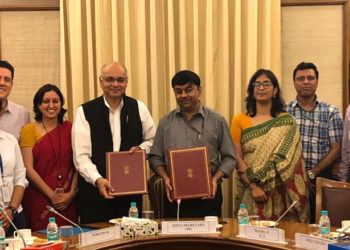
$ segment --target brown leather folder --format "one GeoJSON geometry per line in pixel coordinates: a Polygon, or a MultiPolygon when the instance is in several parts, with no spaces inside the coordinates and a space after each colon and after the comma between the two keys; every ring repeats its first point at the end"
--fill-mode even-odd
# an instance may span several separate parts
{"type": "Polygon", "coordinates": [[[146,155],[144,150],[136,151],[131,155],[128,151],[116,152],[106,152],[106,177],[107,179],[115,189],[115,192],[108,191],[110,195],[117,196],[140,194],[147,193],[147,187],[146,164],[146,155]]]}
{"type": "Polygon", "coordinates": [[[188,199],[201,198],[212,194],[211,177],[211,171],[208,147],[204,146],[205,147],[200,147],[180,149],[168,150],[168,168],[170,180],[173,190],[171,193],[172,199],[188,199]]]}

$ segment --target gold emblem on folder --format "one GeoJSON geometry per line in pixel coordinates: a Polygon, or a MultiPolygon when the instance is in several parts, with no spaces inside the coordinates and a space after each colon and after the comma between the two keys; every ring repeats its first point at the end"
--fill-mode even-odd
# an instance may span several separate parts
{"type": "Polygon", "coordinates": [[[193,178],[193,169],[189,168],[188,167],[187,172],[188,178],[193,178]]]}
{"type": "Polygon", "coordinates": [[[128,175],[130,172],[130,167],[129,166],[125,166],[123,167],[124,171],[124,175],[128,175]]]}

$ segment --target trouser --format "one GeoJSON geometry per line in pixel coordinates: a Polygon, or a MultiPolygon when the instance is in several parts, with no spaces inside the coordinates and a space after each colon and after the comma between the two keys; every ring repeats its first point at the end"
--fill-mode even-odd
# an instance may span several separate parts
{"type": "Polygon", "coordinates": [[[79,188],[78,199],[80,218],[80,223],[83,224],[99,222],[107,222],[111,219],[120,218],[124,216],[128,216],[128,212],[130,207],[130,202],[136,202],[138,210],[140,216],[142,213],[142,195],[132,195],[115,197],[114,199],[106,199],[99,194],[98,188],[90,184],[79,178],[79,188]]]}
{"type": "MultiPolygon", "coordinates": [[[[210,216],[216,216],[221,217],[221,208],[223,200],[221,186],[222,185],[218,184],[217,189],[216,195],[214,199],[209,199],[205,200],[199,199],[194,199],[182,200],[180,206],[180,211],[179,218],[191,218],[210,216]]],[[[165,218],[177,218],[177,201],[170,203],[166,197],[165,206],[165,218]]]]}
{"type": "MultiPolygon", "coordinates": [[[[16,215],[13,220],[13,222],[18,229],[21,229],[26,228],[26,222],[24,214],[24,212],[22,211],[16,215]]],[[[12,225],[11,225],[9,229],[8,229],[6,233],[6,237],[14,236],[13,235],[13,234],[15,230],[12,225]]]]}

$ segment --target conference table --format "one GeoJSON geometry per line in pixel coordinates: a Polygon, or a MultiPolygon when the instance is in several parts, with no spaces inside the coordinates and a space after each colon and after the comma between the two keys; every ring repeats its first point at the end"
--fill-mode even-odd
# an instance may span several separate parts
{"type": "MultiPolygon", "coordinates": [[[[210,250],[229,249],[298,249],[294,243],[294,235],[296,232],[303,233],[307,233],[308,224],[293,222],[287,222],[281,221],[276,228],[285,229],[285,237],[288,244],[279,244],[237,237],[238,231],[237,219],[225,218],[218,221],[223,225],[218,234],[194,235],[165,235],[159,234],[155,236],[144,236],[118,239],[89,246],[83,247],[69,248],[72,249],[82,249],[86,250],[99,249],[136,249],[149,250],[168,249],[183,249],[187,250],[194,249],[206,249],[210,250]]],[[[103,228],[114,226],[115,225],[105,222],[103,223],[97,223],[89,224],[89,226],[103,228]]],[[[190,219],[193,220],[204,220],[202,219],[196,219],[190,219]]],[[[161,224],[161,220],[158,220],[159,224],[161,224]]],[[[331,230],[335,231],[336,227],[331,230]]]]}

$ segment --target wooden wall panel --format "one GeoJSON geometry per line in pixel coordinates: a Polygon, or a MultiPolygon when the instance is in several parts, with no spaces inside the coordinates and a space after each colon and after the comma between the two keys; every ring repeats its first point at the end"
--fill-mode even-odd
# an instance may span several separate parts
{"type": "Polygon", "coordinates": [[[15,67],[14,85],[11,93],[9,99],[19,104],[32,111],[32,104],[33,96],[40,86],[46,83],[51,83],[60,86],[60,53],[59,20],[59,11],[0,11],[0,56],[1,60],[7,60],[15,67]]]}
{"type": "Polygon", "coordinates": [[[319,5],[315,6],[282,6],[282,89],[286,102],[293,100],[296,95],[293,84],[292,73],[297,64],[303,61],[314,62],[318,68],[320,73],[317,94],[320,100],[336,105],[342,112],[343,108],[343,52],[343,5],[319,5]]]}

